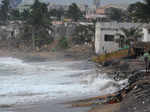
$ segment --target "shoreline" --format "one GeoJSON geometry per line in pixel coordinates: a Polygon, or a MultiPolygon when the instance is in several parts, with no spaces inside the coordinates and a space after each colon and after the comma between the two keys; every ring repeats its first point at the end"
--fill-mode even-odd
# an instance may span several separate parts
{"type": "MultiPolygon", "coordinates": [[[[16,51],[5,50],[1,49],[3,50],[0,50],[0,57],[12,57],[21,59],[28,62],[33,61],[53,61],[57,60],[66,61],[79,61],[83,60],[83,57],[77,56],[73,56],[74,53],[58,52],[22,52],[15,50],[16,51]]],[[[11,111],[18,112],[30,112],[31,109],[31,112],[49,112],[49,109],[53,109],[53,112],[61,112],[59,111],[66,112],[75,112],[77,110],[79,112],[87,111],[87,112],[94,106],[89,105],[89,104],[81,106],[76,106],[72,107],[71,104],[65,103],[66,102],[64,99],[63,103],[57,103],[57,104],[52,101],[46,103],[42,102],[37,103],[29,105],[27,104],[14,107],[16,106],[13,106],[8,108],[8,112],[11,108],[11,111]],[[69,105],[66,107],[64,106],[69,105]]],[[[76,99],[71,99],[68,101],[72,101],[76,99]]],[[[84,60],[88,60],[88,58],[84,58],[84,60]]],[[[102,96],[96,96],[98,98],[102,96]]],[[[80,105],[79,101],[78,104],[80,105]]],[[[90,112],[92,112],[91,110],[90,112]]]]}
{"type": "MultiPolygon", "coordinates": [[[[122,110],[126,107],[127,109],[128,102],[130,105],[131,96],[135,94],[131,93],[130,94],[129,96],[128,93],[125,97],[126,100],[123,100],[123,101],[119,103],[109,104],[101,104],[100,105],[99,100],[102,96],[90,97],[92,98],[87,99],[83,99],[83,101],[81,101],[77,100],[76,102],[72,102],[70,105],[64,102],[65,103],[55,103],[52,101],[53,102],[42,103],[42,102],[32,105],[33,104],[19,106],[12,109],[13,106],[8,108],[8,111],[10,111],[10,109],[14,110],[14,112],[48,112],[52,109],[53,112],[76,112],[74,111],[81,112],[85,111],[88,112],[140,112],[138,111],[133,111],[133,109],[126,111],[122,110]],[[21,109],[18,108],[22,107],[21,108],[21,109]],[[68,105],[67,107],[65,106],[68,105]]],[[[72,57],[73,54],[68,54],[64,52],[26,52],[14,51],[4,50],[0,50],[0,57],[11,57],[22,59],[26,61],[35,61],[39,60],[41,61],[54,60],[71,61],[76,61],[81,60],[83,59],[78,56],[76,57],[72,57]],[[31,60],[34,58],[36,60],[31,60]],[[77,58],[78,60],[75,59],[77,58]],[[25,60],[28,59],[30,60],[25,60]]],[[[126,68],[128,76],[128,78],[132,77],[133,76],[128,74],[130,71],[130,73],[137,70],[141,70],[143,69],[137,60],[127,60],[121,59],[120,62],[120,64],[115,66],[101,67],[99,68],[103,68],[102,72],[105,73],[111,73],[115,71],[120,71],[124,72],[124,65],[125,67],[127,63],[131,66],[126,68]],[[123,70],[120,69],[121,65],[123,65],[123,70]],[[136,62],[136,67],[135,65],[136,62]]],[[[141,80],[142,79],[137,79],[133,84],[141,80]]],[[[144,76],[141,77],[148,77],[144,75],[143,74],[143,73],[139,73],[144,76]]],[[[142,95],[148,95],[146,94],[140,93],[142,97],[142,95]]],[[[134,91],[134,89],[130,91],[134,91]]],[[[87,57],[86,60],[88,60],[87,57]]],[[[110,75],[112,78],[113,74],[112,76],[110,75]]],[[[133,100],[132,103],[134,103],[133,100]]],[[[135,105],[138,106],[138,104],[135,105]]],[[[150,112],[148,111],[147,111],[145,112],[150,112]]],[[[136,76],[135,79],[137,78],[136,76]]],[[[144,78],[144,80],[143,83],[145,80],[144,78]]]]}
{"type": "Polygon", "coordinates": [[[108,67],[110,66],[104,67],[107,71],[108,68],[108,73],[114,71],[112,72],[120,71],[121,74],[121,72],[123,73],[119,76],[121,80],[123,76],[125,78],[127,78],[129,84],[124,88],[116,94],[111,94],[110,96],[113,98],[118,99],[121,95],[121,101],[117,102],[112,102],[104,104],[101,104],[100,100],[102,96],[105,99],[109,98],[109,95],[100,96],[92,99],[93,98],[89,99],[94,102],[90,103],[90,101],[86,100],[84,102],[84,100],[75,105],[75,106],[80,107],[89,106],[92,108],[87,112],[144,112],[150,112],[150,88],[150,73],[145,73],[144,71],[145,69],[144,62],[140,60],[136,59],[120,59],[120,60],[119,64],[115,65],[112,64],[114,63],[110,63],[114,66],[108,67]],[[87,103],[88,101],[89,103],[89,104],[87,103]],[[119,97],[118,96],[119,94],[119,97]]]}
{"type": "MultiPolygon", "coordinates": [[[[53,112],[76,112],[74,111],[80,112],[87,111],[91,108],[90,107],[80,108],[70,108],[70,105],[68,104],[64,104],[64,102],[67,102],[68,98],[66,101],[65,99],[62,101],[51,100],[49,101],[41,101],[36,103],[30,104],[12,105],[5,105],[1,107],[0,106],[0,111],[8,112],[12,111],[10,112],[50,112],[50,109],[53,112]]],[[[0,57],[11,57],[21,59],[28,62],[41,61],[39,62],[45,61],[83,61],[83,59],[79,57],[77,57],[78,60],[75,59],[77,58],[75,57],[71,57],[70,54],[63,52],[28,52],[12,51],[1,49],[0,52],[0,57]]],[[[71,101],[75,99],[75,98],[71,99],[68,100],[71,101]]],[[[89,67],[85,67],[86,70],[89,67]]],[[[85,60],[87,60],[86,58],[85,60]]],[[[75,67],[76,69],[76,66],[75,67]]]]}

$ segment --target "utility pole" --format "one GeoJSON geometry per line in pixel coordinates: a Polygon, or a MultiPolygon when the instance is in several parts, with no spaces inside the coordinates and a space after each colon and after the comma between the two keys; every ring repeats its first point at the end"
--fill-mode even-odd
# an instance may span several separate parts
{"type": "Polygon", "coordinates": [[[93,4],[95,8],[95,9],[99,8],[101,4],[101,0],[93,0],[93,4]]]}

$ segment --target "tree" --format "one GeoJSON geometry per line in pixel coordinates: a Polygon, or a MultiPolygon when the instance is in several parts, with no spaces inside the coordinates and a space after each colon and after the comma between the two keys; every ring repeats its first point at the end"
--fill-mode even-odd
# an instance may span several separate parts
{"type": "Polygon", "coordinates": [[[130,55],[131,51],[132,46],[133,47],[131,42],[133,42],[135,45],[136,43],[137,42],[139,38],[141,38],[143,34],[141,30],[142,29],[134,28],[136,27],[132,27],[129,29],[122,28],[121,31],[123,32],[118,34],[117,35],[121,36],[117,39],[121,46],[121,47],[125,47],[123,46],[125,45],[129,46],[128,55],[130,55]]]}
{"type": "Polygon", "coordinates": [[[54,9],[50,10],[49,15],[50,13],[50,17],[56,17],[58,21],[59,19],[60,21],[63,16],[64,16],[64,12],[65,12],[63,8],[58,8],[60,9],[54,9]]]}
{"type": "Polygon", "coordinates": [[[72,40],[74,44],[79,44],[90,43],[94,40],[91,40],[94,38],[94,34],[95,30],[94,25],[80,25],[76,27],[74,35],[72,39],[72,40]]]}
{"type": "Polygon", "coordinates": [[[20,15],[22,20],[25,21],[29,19],[31,15],[30,9],[24,9],[23,12],[22,11],[20,15]]]}
{"type": "Polygon", "coordinates": [[[67,17],[75,21],[77,21],[82,18],[83,18],[83,14],[79,8],[75,3],[72,3],[69,7],[68,11],[67,12],[67,17]]]}
{"type": "Polygon", "coordinates": [[[9,8],[9,4],[10,6],[9,1],[10,0],[4,0],[0,3],[2,3],[2,5],[0,9],[0,20],[4,21],[5,23],[8,22],[9,8]]]}
{"type": "Polygon", "coordinates": [[[50,38],[50,36],[48,36],[46,35],[49,35],[49,30],[51,30],[50,25],[50,21],[48,15],[48,11],[47,4],[39,2],[39,0],[35,0],[34,4],[31,6],[31,10],[29,16],[29,18],[27,15],[26,24],[29,24],[27,25],[31,26],[32,38],[32,45],[34,50],[36,47],[37,46],[41,46],[41,44],[44,44],[40,42],[47,42],[44,40],[47,40],[48,38],[49,37],[49,41],[51,39],[53,38],[50,38]]]}
{"type": "Polygon", "coordinates": [[[20,10],[14,9],[12,11],[11,9],[10,15],[10,19],[17,20],[21,19],[21,13],[18,11],[20,10]]]}
{"type": "Polygon", "coordinates": [[[150,0],[144,0],[144,2],[139,2],[132,4],[128,7],[128,13],[130,17],[131,15],[132,21],[137,22],[150,22],[150,0]]]}
{"type": "Polygon", "coordinates": [[[48,9],[46,4],[44,3],[39,2],[39,0],[35,0],[35,1],[31,8],[31,17],[30,15],[29,23],[33,25],[34,27],[38,27],[41,26],[46,25],[49,20],[48,17],[48,9]]]}
{"type": "Polygon", "coordinates": [[[127,46],[131,47],[131,42],[132,42],[136,43],[138,40],[138,39],[142,38],[143,32],[142,34],[142,30],[134,27],[132,27],[129,29],[121,28],[121,32],[123,33],[116,34],[120,37],[116,40],[120,43],[120,47],[124,47],[124,45],[129,45],[127,46]]]}
{"type": "Polygon", "coordinates": [[[117,8],[108,8],[106,11],[106,12],[108,16],[111,20],[118,21],[119,22],[124,21],[124,20],[126,16],[126,15],[125,11],[117,8]]]}

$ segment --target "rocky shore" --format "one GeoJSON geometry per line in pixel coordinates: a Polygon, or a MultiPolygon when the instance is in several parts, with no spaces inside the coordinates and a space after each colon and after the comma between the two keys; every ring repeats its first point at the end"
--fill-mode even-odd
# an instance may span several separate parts
{"type": "Polygon", "coordinates": [[[72,106],[75,107],[79,107],[90,106],[92,109],[87,112],[150,112],[150,106],[149,108],[150,100],[150,88],[150,73],[145,73],[145,70],[144,63],[142,60],[138,59],[121,59],[119,60],[115,60],[106,64],[103,67],[98,65],[98,72],[103,72],[109,74],[109,76],[113,78],[117,81],[117,80],[128,79],[128,85],[123,88],[119,91],[115,93],[102,96],[95,97],[83,100],[77,101],[78,102],[73,102],[72,106]]]}

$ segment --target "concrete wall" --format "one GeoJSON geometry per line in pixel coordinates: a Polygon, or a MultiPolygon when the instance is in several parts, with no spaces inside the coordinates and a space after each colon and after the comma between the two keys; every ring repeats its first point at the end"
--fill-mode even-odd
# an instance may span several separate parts
{"type": "Polygon", "coordinates": [[[54,25],[53,28],[54,32],[53,36],[55,40],[58,40],[63,37],[71,38],[75,31],[76,25],[74,24],[70,24],[64,25],[66,24],[62,24],[60,25],[54,25]]]}
{"type": "Polygon", "coordinates": [[[144,36],[143,34],[143,40],[141,41],[148,42],[150,41],[150,32],[148,30],[150,29],[146,28],[143,28],[143,32],[144,36]]]}
{"type": "Polygon", "coordinates": [[[19,33],[20,33],[20,28],[19,30],[20,25],[14,24],[10,24],[5,26],[0,26],[0,40],[7,40],[12,38],[16,38],[19,33]],[[12,34],[13,31],[13,36],[12,34]]]}

